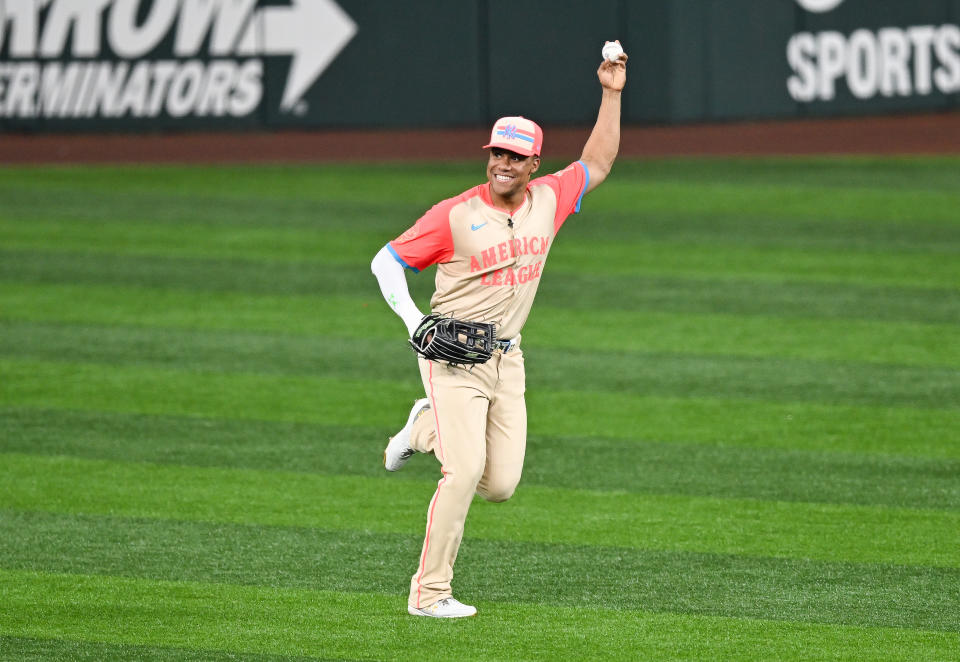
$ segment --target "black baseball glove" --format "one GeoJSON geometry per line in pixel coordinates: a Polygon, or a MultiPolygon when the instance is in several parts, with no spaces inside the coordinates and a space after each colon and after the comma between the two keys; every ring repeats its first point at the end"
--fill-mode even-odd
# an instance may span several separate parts
{"type": "Polygon", "coordinates": [[[465,321],[432,313],[423,318],[409,341],[411,345],[418,354],[429,360],[465,365],[482,364],[491,358],[494,349],[495,337],[494,324],[465,321]]]}

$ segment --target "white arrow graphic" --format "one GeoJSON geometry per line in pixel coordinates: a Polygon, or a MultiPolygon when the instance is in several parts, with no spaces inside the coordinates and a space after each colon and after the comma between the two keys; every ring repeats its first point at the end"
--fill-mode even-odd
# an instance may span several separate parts
{"type": "Polygon", "coordinates": [[[265,7],[257,12],[240,42],[238,50],[243,55],[292,55],[292,61],[280,108],[284,111],[291,111],[303,95],[357,32],[357,25],[334,0],[292,0],[291,7],[265,7]]]}
{"type": "Polygon", "coordinates": [[[835,8],[843,2],[843,0],[797,0],[798,4],[808,11],[815,13],[823,13],[828,12],[835,8]]]}

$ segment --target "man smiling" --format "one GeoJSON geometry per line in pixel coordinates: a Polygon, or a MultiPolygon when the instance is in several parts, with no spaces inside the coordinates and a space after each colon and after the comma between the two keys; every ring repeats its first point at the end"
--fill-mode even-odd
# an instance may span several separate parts
{"type": "Polygon", "coordinates": [[[613,61],[604,60],[597,73],[603,91],[597,119],[579,160],[559,172],[531,180],[541,165],[543,130],[534,122],[521,116],[500,118],[493,126],[488,145],[487,182],[435,205],[408,230],[382,248],[371,264],[384,297],[414,336],[424,317],[409,295],[404,268],[416,273],[436,263],[436,289],[431,301],[432,314],[493,324],[496,332],[495,352],[487,362],[467,367],[419,358],[420,375],[427,397],[415,402],[404,427],[389,441],[383,457],[386,470],[398,471],[415,452],[433,453],[441,465],[442,477],[428,508],[426,533],[418,567],[412,578],[407,611],[413,615],[446,618],[473,616],[477,610],[452,598],[453,567],[464,530],[464,522],[474,494],[496,503],[509,499],[520,479],[526,444],[525,372],[519,333],[529,314],[553,239],[569,215],[579,211],[582,197],[607,178],[619,149],[621,93],[626,81],[626,54],[613,61]]]}

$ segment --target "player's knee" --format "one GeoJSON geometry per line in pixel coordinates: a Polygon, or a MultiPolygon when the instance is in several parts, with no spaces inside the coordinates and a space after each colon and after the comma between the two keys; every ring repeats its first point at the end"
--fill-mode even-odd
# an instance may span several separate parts
{"type": "Polygon", "coordinates": [[[448,465],[444,465],[443,469],[445,484],[450,489],[467,494],[471,494],[475,491],[479,491],[479,484],[481,484],[483,479],[483,468],[475,469],[468,467],[461,467],[453,468],[448,465]]]}
{"type": "Polygon", "coordinates": [[[504,502],[511,498],[516,488],[512,488],[510,489],[492,493],[484,496],[485,500],[489,502],[499,503],[504,502]]]}
{"type": "Polygon", "coordinates": [[[509,480],[490,481],[486,483],[482,482],[478,485],[477,491],[481,497],[490,502],[504,502],[513,496],[519,480],[507,479],[509,480]]]}

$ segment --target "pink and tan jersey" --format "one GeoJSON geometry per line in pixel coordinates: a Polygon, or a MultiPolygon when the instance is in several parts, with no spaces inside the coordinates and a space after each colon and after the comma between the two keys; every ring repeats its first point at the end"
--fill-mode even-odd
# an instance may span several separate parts
{"type": "Polygon", "coordinates": [[[467,320],[496,323],[498,338],[511,339],[518,335],[529,314],[543,271],[545,262],[557,232],[570,214],[579,211],[580,202],[589,182],[589,173],[584,163],[579,160],[561,171],[530,181],[522,206],[509,213],[493,206],[487,182],[434,206],[409,229],[387,245],[393,255],[404,267],[418,271],[437,263],[436,289],[431,301],[431,311],[467,320]]]}

